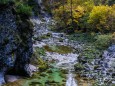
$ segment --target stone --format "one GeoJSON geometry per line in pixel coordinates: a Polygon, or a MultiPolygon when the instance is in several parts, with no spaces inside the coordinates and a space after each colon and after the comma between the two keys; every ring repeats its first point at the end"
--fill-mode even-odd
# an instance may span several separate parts
{"type": "Polygon", "coordinates": [[[26,64],[25,67],[25,69],[30,77],[31,75],[32,77],[33,73],[38,71],[38,68],[35,66],[31,64],[26,64]]]}
{"type": "Polygon", "coordinates": [[[112,81],[112,84],[115,84],[115,81],[112,81]]]}
{"type": "MultiPolygon", "coordinates": [[[[5,7],[0,8],[0,70],[4,68],[5,66],[6,70],[5,72],[11,68],[13,68],[17,71],[13,71],[13,73],[15,72],[19,72],[19,70],[20,70],[24,71],[23,68],[25,64],[29,63],[29,60],[32,55],[33,51],[32,44],[32,26],[30,20],[26,18],[22,18],[21,15],[15,14],[13,12],[14,6],[11,6],[7,5],[7,7],[3,8],[5,7]]],[[[0,84],[3,81],[5,80],[0,80],[0,84]]],[[[21,73],[23,73],[22,71],[21,73]]],[[[4,79],[3,77],[2,79],[4,79]]],[[[4,74],[3,75],[4,77],[4,74]]]]}
{"type": "Polygon", "coordinates": [[[115,52],[115,45],[113,45],[109,47],[108,50],[110,52],[115,52]]]}
{"type": "Polygon", "coordinates": [[[5,83],[4,77],[4,73],[2,72],[0,72],[0,86],[5,83]]]}
{"type": "Polygon", "coordinates": [[[24,77],[13,75],[5,75],[5,79],[6,83],[13,82],[23,78],[24,77]]]}
{"type": "Polygon", "coordinates": [[[18,35],[17,24],[16,26],[15,16],[13,15],[11,10],[13,9],[10,7],[8,8],[2,8],[5,10],[0,10],[0,68],[1,70],[4,66],[5,65],[9,66],[7,67],[13,66],[14,59],[11,60],[11,58],[15,58],[15,54],[17,53],[13,52],[14,51],[17,49],[17,43],[19,42],[18,35]]]}

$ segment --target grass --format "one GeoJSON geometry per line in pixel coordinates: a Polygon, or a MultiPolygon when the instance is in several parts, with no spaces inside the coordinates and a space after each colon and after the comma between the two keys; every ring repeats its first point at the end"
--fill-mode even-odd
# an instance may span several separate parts
{"type": "Polygon", "coordinates": [[[100,57],[102,55],[103,51],[107,49],[111,44],[112,36],[112,34],[103,34],[89,33],[81,33],[77,34],[74,34],[69,36],[69,37],[70,42],[72,40],[78,41],[79,43],[83,43],[84,44],[82,52],[80,52],[81,57],[84,57],[89,59],[93,59],[97,57],[100,57]]]}
{"type": "Polygon", "coordinates": [[[32,7],[27,4],[25,4],[22,2],[16,2],[16,11],[19,15],[20,14],[28,16],[31,16],[32,14],[32,7]]]}

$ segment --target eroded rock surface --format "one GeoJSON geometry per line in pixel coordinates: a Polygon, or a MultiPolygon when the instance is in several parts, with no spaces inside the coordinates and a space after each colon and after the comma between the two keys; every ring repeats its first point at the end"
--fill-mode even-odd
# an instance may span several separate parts
{"type": "Polygon", "coordinates": [[[24,65],[29,64],[29,60],[31,56],[33,51],[32,44],[32,25],[29,20],[29,18],[25,17],[25,18],[17,14],[16,13],[14,9],[13,3],[12,5],[10,4],[3,4],[5,5],[0,8],[0,85],[3,81],[4,84],[4,75],[6,71],[10,69],[10,73],[15,74],[16,74],[20,73],[25,75],[27,71],[24,69],[24,65]],[[6,68],[5,69],[5,70],[2,69],[6,68]],[[14,70],[11,70],[12,69],[14,70]]]}

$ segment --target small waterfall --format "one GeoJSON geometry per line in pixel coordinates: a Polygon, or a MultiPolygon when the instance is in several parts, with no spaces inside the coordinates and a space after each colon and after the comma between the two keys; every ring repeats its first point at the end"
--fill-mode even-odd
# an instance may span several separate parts
{"type": "Polygon", "coordinates": [[[68,77],[66,82],[66,86],[78,86],[76,80],[74,78],[73,74],[70,72],[67,77],[68,77]]]}
{"type": "MultiPolygon", "coordinates": [[[[51,45],[52,43],[53,45],[57,43],[56,41],[56,43],[54,42],[62,36],[63,35],[64,37],[64,34],[62,33],[55,33],[49,30],[48,31],[48,27],[47,25],[51,20],[47,18],[45,18],[45,22],[40,21],[39,17],[38,19],[32,19],[32,20],[34,23],[35,25],[36,23],[35,28],[36,31],[34,35],[37,35],[38,37],[48,33],[51,33],[52,35],[52,37],[48,39],[44,39],[46,40],[44,42],[42,39],[42,43],[40,43],[41,41],[38,41],[37,44],[32,45],[35,47],[43,47],[45,45],[49,45],[51,41],[51,45]]],[[[54,53],[46,52],[48,58],[46,59],[58,61],[57,62],[55,67],[68,70],[73,71],[74,71],[74,66],[77,61],[78,54],[70,53],[66,54],[62,54],[54,53]]],[[[74,77],[74,74],[71,72],[69,72],[67,76],[66,86],[78,86],[76,81],[74,77]]],[[[63,41],[61,44],[64,45],[65,45],[63,41]]]]}
{"type": "Polygon", "coordinates": [[[55,53],[53,54],[47,52],[47,56],[50,57],[47,59],[52,59],[57,61],[56,66],[57,68],[66,69],[64,70],[68,71],[66,83],[66,86],[78,86],[77,83],[77,82],[74,77],[74,72],[73,74],[74,70],[74,66],[76,62],[77,64],[77,59],[78,55],[76,54],[71,53],[69,54],[64,55],[55,53]]]}
{"type": "Polygon", "coordinates": [[[69,67],[70,65],[69,70],[69,72],[67,76],[66,85],[67,86],[78,86],[77,81],[76,79],[75,81],[75,76],[73,72],[75,71],[74,68],[74,64],[73,66],[70,62],[69,67]]]}
{"type": "Polygon", "coordinates": [[[4,78],[4,73],[2,72],[0,72],[0,86],[1,86],[1,84],[5,83],[4,78]]]}
{"type": "MultiPolygon", "coordinates": [[[[63,33],[59,33],[51,31],[48,25],[53,25],[51,24],[55,25],[55,21],[52,20],[50,16],[48,16],[48,15],[44,10],[43,11],[44,7],[42,3],[42,0],[37,0],[38,5],[41,7],[41,12],[42,18],[39,18],[39,15],[36,19],[36,17],[34,17],[30,20],[33,22],[34,26],[35,34],[34,32],[34,37],[36,37],[36,38],[47,34],[50,33],[51,35],[51,37],[47,39],[43,39],[39,41],[39,40],[37,41],[36,39],[36,43],[32,46],[37,47],[43,47],[45,45],[49,46],[50,45],[64,45],[69,46],[65,44],[66,39],[67,39],[65,34],[63,33]],[[61,37],[62,39],[63,37],[64,41],[60,43],[59,41],[61,37]]],[[[77,60],[78,54],[71,53],[71,52],[66,54],[62,54],[49,52],[46,52],[46,56],[45,58],[49,60],[50,62],[50,60],[54,60],[57,61],[55,66],[56,68],[65,69],[70,72],[67,75],[67,77],[66,86],[78,86],[77,83],[77,82],[74,77],[74,73],[71,72],[74,71],[74,65],[76,64],[77,60]]]]}

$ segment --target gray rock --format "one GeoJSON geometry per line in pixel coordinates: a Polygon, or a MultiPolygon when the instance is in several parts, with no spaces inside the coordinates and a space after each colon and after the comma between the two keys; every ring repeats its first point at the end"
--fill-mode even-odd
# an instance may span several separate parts
{"type": "Polygon", "coordinates": [[[110,52],[115,52],[115,45],[113,45],[109,47],[108,50],[110,52]]]}
{"type": "Polygon", "coordinates": [[[23,78],[24,77],[13,75],[5,75],[5,79],[6,83],[11,82],[13,82],[23,78]]]}
{"type": "MultiPolygon", "coordinates": [[[[32,55],[33,50],[32,45],[32,30],[31,25],[29,21],[29,20],[26,19],[24,20],[20,18],[20,23],[19,20],[17,25],[16,15],[17,17],[17,15],[13,13],[13,6],[8,6],[6,7],[2,7],[0,10],[0,70],[4,68],[4,67],[8,69],[12,68],[12,67],[17,71],[21,70],[25,71],[23,70],[25,65],[25,64],[29,63],[29,60],[32,55]]],[[[4,82],[3,77],[0,81],[0,83],[4,82]]],[[[1,77],[5,75],[4,74],[2,75],[1,76],[1,77]]],[[[13,72],[15,72],[14,70],[13,72]]],[[[18,16],[19,18],[19,15],[18,16]]]]}
{"type": "Polygon", "coordinates": [[[115,84],[115,81],[112,81],[112,84],[115,84]]]}
{"type": "Polygon", "coordinates": [[[26,70],[29,76],[32,76],[34,72],[37,72],[38,70],[39,69],[35,66],[30,64],[26,64],[25,66],[25,70],[26,70]]]}
{"type": "Polygon", "coordinates": [[[0,72],[0,86],[5,83],[4,77],[4,73],[2,72],[0,72]]]}

